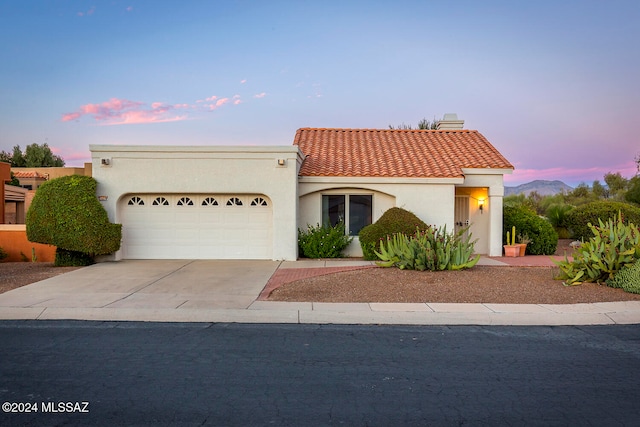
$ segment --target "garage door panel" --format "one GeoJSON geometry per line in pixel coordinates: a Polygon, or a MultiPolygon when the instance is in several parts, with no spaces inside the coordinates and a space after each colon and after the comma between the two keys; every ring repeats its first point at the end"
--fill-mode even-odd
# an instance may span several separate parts
{"type": "Polygon", "coordinates": [[[269,200],[264,196],[240,195],[161,195],[141,194],[122,198],[120,209],[122,213],[123,235],[123,257],[133,259],[137,258],[148,259],[271,259],[272,249],[272,209],[269,200]],[[137,203],[128,204],[132,200],[137,203]]]}

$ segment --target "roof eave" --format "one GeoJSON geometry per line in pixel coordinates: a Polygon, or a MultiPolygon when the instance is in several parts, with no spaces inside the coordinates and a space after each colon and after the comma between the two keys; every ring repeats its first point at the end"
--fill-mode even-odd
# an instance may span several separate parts
{"type": "Polygon", "coordinates": [[[463,175],[497,175],[512,174],[515,168],[461,168],[463,175]]]}
{"type": "Polygon", "coordinates": [[[360,184],[450,184],[455,185],[464,183],[464,177],[440,177],[426,178],[404,177],[355,177],[333,176],[298,176],[299,183],[320,183],[343,184],[347,185],[360,184]]]}

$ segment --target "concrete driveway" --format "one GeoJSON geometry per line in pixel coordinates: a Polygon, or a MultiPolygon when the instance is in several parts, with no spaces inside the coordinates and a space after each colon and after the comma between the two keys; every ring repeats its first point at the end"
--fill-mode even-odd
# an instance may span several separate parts
{"type": "MultiPolygon", "coordinates": [[[[609,303],[557,305],[541,304],[509,304],[379,303],[329,303],[257,301],[258,296],[277,269],[313,269],[329,267],[363,265],[363,261],[347,260],[311,260],[284,262],[274,261],[221,260],[127,260],[118,262],[100,263],[10,291],[0,295],[0,319],[64,319],[122,321],[191,322],[296,323],[390,324],[531,325],[621,324],[640,323],[640,300],[609,303]]],[[[497,265],[498,261],[486,258],[481,261],[485,264],[497,265]]]]}
{"type": "Polygon", "coordinates": [[[147,310],[162,311],[166,309],[179,309],[183,312],[206,309],[246,310],[252,303],[281,263],[276,261],[214,260],[126,260],[124,261],[100,263],[32,284],[0,295],[0,310],[6,314],[12,309],[21,311],[28,316],[47,310],[55,314],[57,308],[69,312],[93,309],[108,309],[112,313],[137,310],[142,314],[147,310]]]}

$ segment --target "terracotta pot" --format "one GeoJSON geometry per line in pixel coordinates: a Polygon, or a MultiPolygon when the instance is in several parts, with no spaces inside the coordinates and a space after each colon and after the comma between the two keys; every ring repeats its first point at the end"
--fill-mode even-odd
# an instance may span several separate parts
{"type": "Polygon", "coordinates": [[[519,256],[525,256],[526,248],[527,244],[524,244],[520,243],[515,245],[519,247],[519,256]]]}
{"type": "Polygon", "coordinates": [[[518,246],[506,245],[503,246],[505,254],[505,257],[515,257],[519,256],[520,250],[518,246]]]}

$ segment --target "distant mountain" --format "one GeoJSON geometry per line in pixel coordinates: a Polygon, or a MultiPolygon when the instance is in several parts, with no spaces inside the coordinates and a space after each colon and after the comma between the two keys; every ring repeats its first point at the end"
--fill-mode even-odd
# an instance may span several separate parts
{"type": "Polygon", "coordinates": [[[512,187],[505,186],[505,196],[522,193],[528,196],[531,192],[535,191],[542,196],[559,194],[564,191],[569,192],[573,190],[573,188],[562,182],[557,180],[552,181],[542,180],[535,180],[535,181],[512,187]]]}

